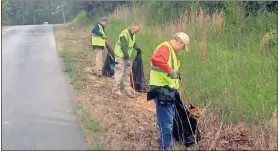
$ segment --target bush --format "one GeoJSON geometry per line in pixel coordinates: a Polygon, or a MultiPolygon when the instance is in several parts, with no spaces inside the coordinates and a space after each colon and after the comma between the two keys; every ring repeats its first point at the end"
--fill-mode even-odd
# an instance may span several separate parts
{"type": "MultiPolygon", "coordinates": [[[[184,76],[192,101],[196,104],[203,106],[211,102],[213,108],[217,109],[229,121],[236,122],[241,121],[252,122],[256,122],[265,117],[269,117],[277,106],[276,102],[277,86],[277,65],[274,58],[266,59],[264,54],[261,50],[260,44],[263,36],[268,32],[276,27],[275,20],[277,19],[273,13],[263,11],[259,14],[254,16],[245,16],[244,11],[235,3],[225,3],[226,11],[223,16],[220,12],[209,13],[192,8],[192,11],[182,14],[182,18],[175,20],[170,20],[174,13],[170,13],[176,10],[169,7],[164,7],[163,5],[172,5],[171,2],[164,3],[160,2],[154,3],[149,2],[149,8],[143,7],[128,9],[119,9],[116,14],[112,14],[112,19],[107,29],[107,34],[112,37],[109,39],[115,43],[120,32],[131,24],[135,17],[139,13],[141,16],[135,18],[142,26],[142,30],[137,35],[136,42],[143,52],[143,58],[145,71],[147,78],[150,64],[150,58],[156,46],[160,43],[170,38],[172,34],[178,31],[184,31],[188,33],[191,38],[190,47],[190,52],[178,54],[182,63],[180,71],[184,76]],[[154,13],[150,16],[147,16],[151,8],[155,8],[159,6],[163,6],[156,9],[167,10],[154,13]],[[143,24],[149,22],[154,20],[153,24],[143,24]],[[155,21],[160,21],[165,23],[158,23],[155,21]],[[171,21],[166,22],[167,18],[171,21]],[[123,14],[129,14],[125,17],[123,14]]],[[[278,47],[270,40],[271,48],[278,47]]]]}
{"type": "MultiPolygon", "coordinates": [[[[109,43],[114,45],[121,31],[128,27],[135,21],[141,24],[141,30],[137,35],[136,42],[143,52],[143,57],[146,80],[149,75],[150,58],[157,45],[164,41],[168,40],[175,32],[182,31],[186,32],[191,37],[189,49],[191,51],[187,53],[182,53],[178,55],[182,63],[180,71],[184,76],[184,80],[194,104],[204,106],[211,102],[211,108],[217,109],[223,116],[228,117],[226,120],[236,122],[241,121],[252,122],[256,122],[260,120],[264,117],[269,117],[277,106],[277,65],[275,59],[266,57],[265,52],[272,52],[277,49],[277,36],[268,36],[270,32],[277,28],[276,22],[277,18],[276,14],[262,10],[255,15],[246,16],[245,10],[236,2],[218,3],[211,5],[217,7],[216,9],[200,9],[208,4],[205,3],[194,2],[146,2],[144,5],[128,7],[117,8],[111,16],[109,25],[106,30],[109,37],[109,43]],[[223,7],[223,11],[211,11],[218,10],[223,7]],[[262,48],[267,50],[262,51],[262,48]]],[[[85,17],[84,13],[78,16],[80,18],[85,17]]]]}
{"type": "Polygon", "coordinates": [[[76,19],[77,24],[82,25],[86,25],[90,24],[90,21],[88,17],[87,18],[87,13],[86,12],[82,10],[82,11],[77,14],[76,19]]]}

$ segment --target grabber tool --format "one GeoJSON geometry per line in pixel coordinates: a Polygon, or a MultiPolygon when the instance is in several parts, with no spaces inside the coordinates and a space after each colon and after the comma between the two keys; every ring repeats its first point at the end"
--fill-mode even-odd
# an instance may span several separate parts
{"type": "Polygon", "coordinates": [[[187,92],[183,81],[180,75],[180,72],[179,75],[179,79],[181,87],[182,90],[186,98],[186,105],[188,105],[188,108],[191,114],[196,117],[198,118],[200,117],[202,113],[199,107],[197,107],[193,106],[190,98],[187,92]]]}

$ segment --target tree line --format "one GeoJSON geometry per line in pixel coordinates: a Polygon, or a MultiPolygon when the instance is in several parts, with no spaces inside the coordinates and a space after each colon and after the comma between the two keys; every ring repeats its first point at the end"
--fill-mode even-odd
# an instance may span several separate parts
{"type": "MultiPolygon", "coordinates": [[[[48,22],[51,24],[57,24],[64,23],[70,21],[75,18],[78,13],[83,10],[87,13],[88,18],[93,18],[97,16],[106,15],[114,11],[115,8],[123,6],[139,6],[143,5],[150,8],[158,14],[159,18],[163,21],[168,20],[174,17],[178,17],[180,15],[184,12],[194,7],[198,9],[201,8],[209,13],[219,10],[223,10],[227,9],[228,5],[227,4],[232,2],[218,1],[208,1],[204,2],[190,1],[126,1],[88,1],[66,0],[2,0],[2,16],[1,20],[3,25],[20,25],[41,24],[44,22],[48,22]],[[174,8],[176,10],[169,14],[169,10],[170,10],[174,8]]],[[[268,11],[277,12],[277,1],[267,1],[263,2],[255,1],[243,1],[241,2],[234,2],[241,6],[245,9],[246,15],[255,15],[261,10],[268,11]]]]}

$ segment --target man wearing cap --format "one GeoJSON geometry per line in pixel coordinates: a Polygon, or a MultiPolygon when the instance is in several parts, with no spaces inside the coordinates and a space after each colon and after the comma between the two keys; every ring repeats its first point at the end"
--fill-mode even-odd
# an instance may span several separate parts
{"type": "Polygon", "coordinates": [[[123,92],[128,96],[132,98],[136,97],[135,96],[134,90],[132,89],[130,81],[130,76],[131,68],[130,66],[131,56],[136,49],[137,53],[141,53],[141,52],[140,48],[138,48],[135,42],[136,38],[136,32],[137,34],[140,30],[140,26],[138,23],[134,23],[129,27],[121,32],[116,43],[114,52],[115,56],[115,82],[113,87],[113,93],[117,95],[123,95],[121,91],[120,92],[120,87],[121,83],[123,84],[123,88],[124,88],[123,92]]]}
{"type": "Polygon", "coordinates": [[[156,106],[157,121],[160,131],[160,149],[164,150],[173,149],[173,140],[172,136],[173,124],[175,112],[175,106],[174,102],[175,100],[175,96],[179,87],[179,76],[178,72],[180,65],[179,61],[176,54],[177,53],[185,49],[188,52],[189,36],[182,32],[178,32],[180,33],[176,33],[170,41],[166,41],[160,44],[155,50],[152,56],[151,60],[150,81],[149,79],[150,90],[148,93],[148,100],[154,99],[156,106]],[[153,96],[149,99],[149,95],[153,96]]]}
{"type": "Polygon", "coordinates": [[[94,52],[95,50],[96,54],[95,59],[95,63],[94,74],[100,76],[102,75],[102,71],[103,57],[103,51],[105,50],[106,42],[107,37],[105,33],[105,28],[108,24],[108,19],[106,17],[102,17],[104,18],[101,18],[100,22],[96,23],[93,28],[92,31],[92,47],[94,52]]]}

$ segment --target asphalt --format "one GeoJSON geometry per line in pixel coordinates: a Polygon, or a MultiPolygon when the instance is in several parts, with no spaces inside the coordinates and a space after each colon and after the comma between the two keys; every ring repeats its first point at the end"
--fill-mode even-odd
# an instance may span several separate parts
{"type": "Polygon", "coordinates": [[[57,53],[53,29],[53,25],[32,25],[28,26],[14,26],[3,32],[2,33],[2,150],[88,150],[85,138],[76,115],[75,105],[73,99],[73,92],[68,80],[68,76],[63,71],[62,63],[57,53]]]}

